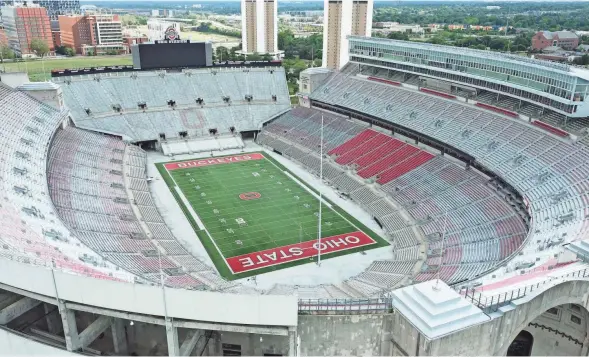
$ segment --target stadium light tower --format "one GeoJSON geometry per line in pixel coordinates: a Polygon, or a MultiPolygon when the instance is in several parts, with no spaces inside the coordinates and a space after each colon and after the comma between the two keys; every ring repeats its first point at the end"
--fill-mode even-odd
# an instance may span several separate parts
{"type": "MultiPolygon", "coordinates": [[[[318,227],[318,241],[317,248],[318,254],[317,265],[320,266],[321,262],[321,238],[322,232],[321,228],[322,216],[322,193],[320,185],[319,188],[319,204],[318,227]]],[[[322,114],[321,119],[321,124],[320,147],[320,183],[324,182],[323,181],[323,134],[324,118],[322,114]]]]}

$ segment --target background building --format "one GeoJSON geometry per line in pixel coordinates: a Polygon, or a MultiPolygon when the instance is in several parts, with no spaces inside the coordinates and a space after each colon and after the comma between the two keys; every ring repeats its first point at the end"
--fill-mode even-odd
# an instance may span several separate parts
{"type": "Polygon", "coordinates": [[[123,44],[122,33],[122,26],[117,15],[97,14],[91,14],[89,15],[71,15],[59,16],[59,21],[61,33],[61,42],[63,46],[71,47],[79,54],[87,54],[90,50],[97,54],[110,53],[116,52],[121,53],[126,52],[126,48],[123,44]]]}
{"type": "Polygon", "coordinates": [[[2,14],[2,18],[8,43],[9,46],[14,50],[17,55],[26,55],[33,54],[30,48],[30,44],[33,39],[37,38],[46,42],[51,51],[54,49],[53,38],[48,14],[46,9],[37,5],[29,6],[5,6],[1,8],[2,14]]]}
{"type": "Polygon", "coordinates": [[[354,0],[325,0],[324,3],[325,14],[324,19],[323,54],[323,67],[335,69],[340,69],[344,64],[348,62],[348,42],[346,38],[348,35],[371,36],[373,4],[373,0],[362,0],[358,1],[354,0]]]}
{"type": "Polygon", "coordinates": [[[241,4],[242,24],[242,52],[247,54],[256,52],[259,53],[266,53],[275,54],[279,52],[277,46],[278,42],[277,6],[276,1],[272,0],[242,0],[241,4]]]}
{"type": "Polygon", "coordinates": [[[163,21],[158,19],[149,19],[147,23],[148,31],[148,40],[151,42],[158,40],[163,40],[165,37],[165,33],[168,28],[171,27],[175,30],[178,35],[178,38],[181,38],[181,32],[180,23],[176,22],[163,21]]]}
{"type": "MultiPolygon", "coordinates": [[[[30,4],[34,4],[44,8],[46,8],[50,20],[57,20],[59,15],[72,14],[78,14],[81,12],[80,1],[78,0],[34,0],[30,1],[24,1],[30,4]]],[[[23,0],[18,1],[12,0],[6,0],[1,2],[8,6],[14,6],[23,1],[23,0]]]]}
{"type": "Polygon", "coordinates": [[[575,33],[568,31],[558,31],[554,32],[546,31],[540,31],[535,34],[532,39],[532,49],[537,50],[542,50],[547,47],[553,46],[560,47],[566,50],[572,50],[579,46],[579,37],[575,33]]]}

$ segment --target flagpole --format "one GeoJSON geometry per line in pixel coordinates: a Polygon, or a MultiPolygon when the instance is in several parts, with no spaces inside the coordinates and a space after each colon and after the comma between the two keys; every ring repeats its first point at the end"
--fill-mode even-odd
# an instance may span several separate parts
{"type": "MultiPolygon", "coordinates": [[[[321,184],[319,187],[319,204],[318,227],[318,256],[317,265],[320,266],[321,262],[321,235],[322,207],[322,195],[321,184]]],[[[322,114],[321,121],[321,128],[320,151],[320,183],[324,182],[323,181],[323,129],[324,119],[322,114]]]]}

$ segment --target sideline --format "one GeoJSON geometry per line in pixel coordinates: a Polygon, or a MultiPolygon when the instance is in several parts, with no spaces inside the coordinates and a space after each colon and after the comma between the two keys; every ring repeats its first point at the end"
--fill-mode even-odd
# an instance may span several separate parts
{"type": "Polygon", "coordinates": [[[211,242],[212,242],[220,256],[223,261],[234,275],[235,273],[228,263],[227,260],[216,243],[191,205],[179,187],[177,183],[173,177],[164,165],[165,170],[174,183],[174,188],[177,193],[182,201],[182,202],[189,212],[192,217],[195,221],[199,229],[205,231],[211,242]]]}

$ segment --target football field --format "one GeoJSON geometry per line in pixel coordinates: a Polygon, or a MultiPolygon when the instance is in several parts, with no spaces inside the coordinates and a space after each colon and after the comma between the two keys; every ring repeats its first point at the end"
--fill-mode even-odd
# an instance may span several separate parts
{"type": "Polygon", "coordinates": [[[221,275],[230,280],[259,274],[300,264],[314,262],[320,250],[323,259],[389,245],[386,241],[329,201],[323,200],[322,206],[321,243],[318,239],[319,197],[316,192],[266,154],[259,152],[239,155],[157,164],[159,170],[196,232],[221,275]]]}

